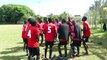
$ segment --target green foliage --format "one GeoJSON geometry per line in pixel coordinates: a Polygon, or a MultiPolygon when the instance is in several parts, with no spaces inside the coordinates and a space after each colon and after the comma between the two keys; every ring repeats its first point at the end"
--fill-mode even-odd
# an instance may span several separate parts
{"type": "Polygon", "coordinates": [[[59,15],[59,19],[61,20],[64,19],[68,19],[68,17],[71,17],[69,13],[65,12],[63,12],[63,13],[59,15]]]}
{"type": "Polygon", "coordinates": [[[22,5],[8,4],[7,5],[3,5],[0,9],[1,14],[0,17],[2,17],[2,19],[0,19],[0,20],[5,22],[8,23],[15,23],[15,25],[18,21],[22,20],[20,21],[26,20],[28,20],[26,19],[30,16],[33,16],[34,14],[34,13],[29,7],[22,5]]]}

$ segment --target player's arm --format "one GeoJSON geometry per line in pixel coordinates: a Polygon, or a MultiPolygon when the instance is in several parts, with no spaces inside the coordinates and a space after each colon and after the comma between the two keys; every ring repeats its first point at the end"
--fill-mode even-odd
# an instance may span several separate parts
{"type": "Polygon", "coordinates": [[[61,31],[61,24],[58,29],[58,33],[62,32],[61,31]]]}
{"type": "Polygon", "coordinates": [[[43,33],[46,34],[46,30],[44,25],[43,29],[43,33]]]}
{"type": "Polygon", "coordinates": [[[55,37],[57,37],[57,26],[55,26],[55,37]]]}
{"type": "Polygon", "coordinates": [[[36,34],[36,38],[39,42],[39,35],[40,33],[38,29],[37,29],[36,34]]]}
{"type": "Polygon", "coordinates": [[[39,35],[37,35],[36,38],[39,42],[39,35]]]}
{"type": "Polygon", "coordinates": [[[85,32],[87,29],[87,27],[85,23],[83,26],[83,29],[80,29],[85,32]]]}

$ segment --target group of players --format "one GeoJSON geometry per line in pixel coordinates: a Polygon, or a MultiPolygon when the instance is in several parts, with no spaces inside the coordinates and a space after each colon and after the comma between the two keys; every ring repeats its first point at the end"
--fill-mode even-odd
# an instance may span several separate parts
{"type": "Polygon", "coordinates": [[[65,52],[64,57],[67,57],[67,47],[69,42],[70,42],[70,49],[71,57],[73,58],[75,56],[79,56],[80,52],[80,48],[79,47],[81,46],[81,42],[83,42],[83,45],[86,52],[85,54],[88,54],[88,49],[87,51],[88,45],[87,47],[86,41],[87,43],[90,36],[90,27],[87,21],[87,17],[85,16],[84,15],[82,19],[83,23],[83,29],[81,29],[80,25],[75,21],[70,18],[67,19],[69,20],[63,19],[62,19],[60,23],[56,18],[56,22],[52,22],[54,21],[50,18],[47,18],[47,19],[44,23],[40,18],[37,23],[36,20],[32,18],[29,18],[27,22],[25,20],[22,31],[22,36],[24,43],[24,49],[26,52],[28,56],[28,60],[35,60],[35,54],[36,56],[36,60],[40,60],[40,49],[39,45],[41,46],[43,43],[43,39],[45,42],[45,54],[44,52],[45,56],[44,59],[48,58],[47,57],[47,50],[49,45],[49,59],[51,60],[52,58],[52,52],[56,37],[57,39],[58,37],[58,46],[59,58],[57,59],[61,60],[63,56],[62,55],[61,50],[61,46],[64,45],[64,50],[65,52]],[[75,51],[77,48],[77,54],[75,51]],[[41,41],[40,39],[39,37],[41,36],[41,41]],[[40,41],[42,42],[40,44],[39,41],[40,41]],[[71,39],[68,38],[71,37],[71,39]],[[69,41],[70,39],[72,41],[69,41]],[[82,33],[83,30],[83,35],[82,33]]]}

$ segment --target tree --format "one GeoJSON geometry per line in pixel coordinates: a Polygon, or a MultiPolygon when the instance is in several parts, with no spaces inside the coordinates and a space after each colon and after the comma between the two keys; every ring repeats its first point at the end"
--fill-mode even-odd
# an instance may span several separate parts
{"type": "Polygon", "coordinates": [[[59,19],[61,20],[64,19],[68,19],[66,18],[71,17],[69,13],[65,12],[63,12],[63,13],[59,15],[59,19]]]}
{"type": "Polygon", "coordinates": [[[4,5],[1,7],[0,8],[1,11],[0,11],[2,14],[0,16],[2,18],[1,21],[5,21],[7,23],[15,23],[15,24],[19,21],[24,20],[28,20],[26,19],[30,16],[34,16],[34,13],[29,7],[22,5],[8,4],[6,5],[4,5]]]}
{"type": "MultiPolygon", "coordinates": [[[[89,16],[87,17],[90,17],[92,23],[94,24],[97,29],[97,24],[100,23],[102,28],[102,23],[104,20],[104,16],[105,16],[103,11],[105,10],[103,10],[105,3],[105,1],[103,0],[96,0],[92,6],[91,5],[87,13],[85,14],[89,16]],[[93,23],[93,22],[94,22],[95,23],[93,23]]],[[[106,4],[107,6],[107,3],[106,4]]],[[[107,0],[106,0],[106,1],[107,1],[107,0]]]]}

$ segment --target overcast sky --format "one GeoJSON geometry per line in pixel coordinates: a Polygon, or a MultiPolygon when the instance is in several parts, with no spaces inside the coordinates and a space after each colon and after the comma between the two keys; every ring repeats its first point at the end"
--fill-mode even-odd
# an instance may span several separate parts
{"type": "Polygon", "coordinates": [[[35,13],[35,14],[39,14],[43,16],[49,15],[51,13],[56,14],[60,14],[65,11],[72,15],[82,15],[86,12],[87,12],[89,8],[94,2],[94,0],[0,0],[0,6],[4,5],[5,4],[18,4],[25,5],[31,8],[35,13]]]}

